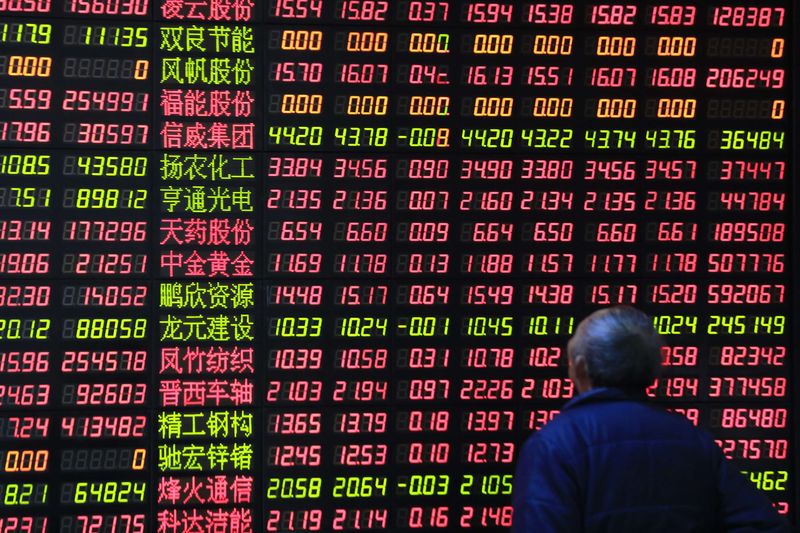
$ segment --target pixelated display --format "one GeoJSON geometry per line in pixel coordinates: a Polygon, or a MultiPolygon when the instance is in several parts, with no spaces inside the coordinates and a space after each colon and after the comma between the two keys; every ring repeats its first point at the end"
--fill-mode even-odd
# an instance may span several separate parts
{"type": "Polygon", "coordinates": [[[583,316],[605,305],[632,304],[648,312],[669,345],[663,351],[664,372],[647,395],[712,432],[723,451],[790,521],[797,521],[797,369],[793,361],[797,239],[792,177],[796,13],[789,2],[605,2],[469,0],[0,0],[0,532],[9,533],[234,533],[305,531],[506,531],[511,524],[514,463],[522,443],[576,393],[566,371],[566,343],[583,316]]]}

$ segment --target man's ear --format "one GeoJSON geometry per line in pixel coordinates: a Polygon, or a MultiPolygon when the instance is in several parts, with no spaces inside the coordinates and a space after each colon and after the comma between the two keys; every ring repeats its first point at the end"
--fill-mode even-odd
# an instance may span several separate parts
{"type": "Polygon", "coordinates": [[[592,388],[591,380],[590,380],[586,358],[582,356],[569,357],[569,364],[568,373],[570,378],[573,382],[579,393],[586,392],[592,388]]]}

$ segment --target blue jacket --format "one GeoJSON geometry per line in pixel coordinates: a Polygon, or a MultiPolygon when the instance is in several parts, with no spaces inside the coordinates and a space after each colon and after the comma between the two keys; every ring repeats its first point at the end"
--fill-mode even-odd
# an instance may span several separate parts
{"type": "Polygon", "coordinates": [[[769,501],[726,459],[710,434],[695,427],[684,418],[647,404],[644,397],[632,397],[617,389],[596,388],[572,399],[555,419],[530,437],[521,451],[513,492],[514,503],[513,532],[518,533],[674,533],[759,532],[782,533],[791,531],[790,527],[776,512],[769,501]]]}

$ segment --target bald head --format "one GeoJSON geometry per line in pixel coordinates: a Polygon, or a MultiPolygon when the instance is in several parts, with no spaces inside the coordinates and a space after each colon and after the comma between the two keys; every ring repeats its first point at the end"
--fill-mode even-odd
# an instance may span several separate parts
{"type": "Polygon", "coordinates": [[[650,317],[638,310],[627,306],[617,306],[596,311],[583,320],[578,326],[567,347],[570,365],[570,375],[581,393],[592,387],[610,387],[643,390],[657,378],[660,371],[662,339],[654,329],[650,317]]]}

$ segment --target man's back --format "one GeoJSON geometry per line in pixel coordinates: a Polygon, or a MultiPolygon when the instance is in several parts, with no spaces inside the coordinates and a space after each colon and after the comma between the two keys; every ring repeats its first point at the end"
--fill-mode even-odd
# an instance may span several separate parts
{"type": "Polygon", "coordinates": [[[710,533],[718,531],[789,531],[774,518],[768,502],[746,485],[747,481],[726,463],[710,435],[693,427],[687,420],[628,397],[620,390],[603,388],[593,390],[567,405],[561,415],[531,438],[522,451],[514,491],[515,507],[514,530],[542,532],[629,532],[710,533]]]}

